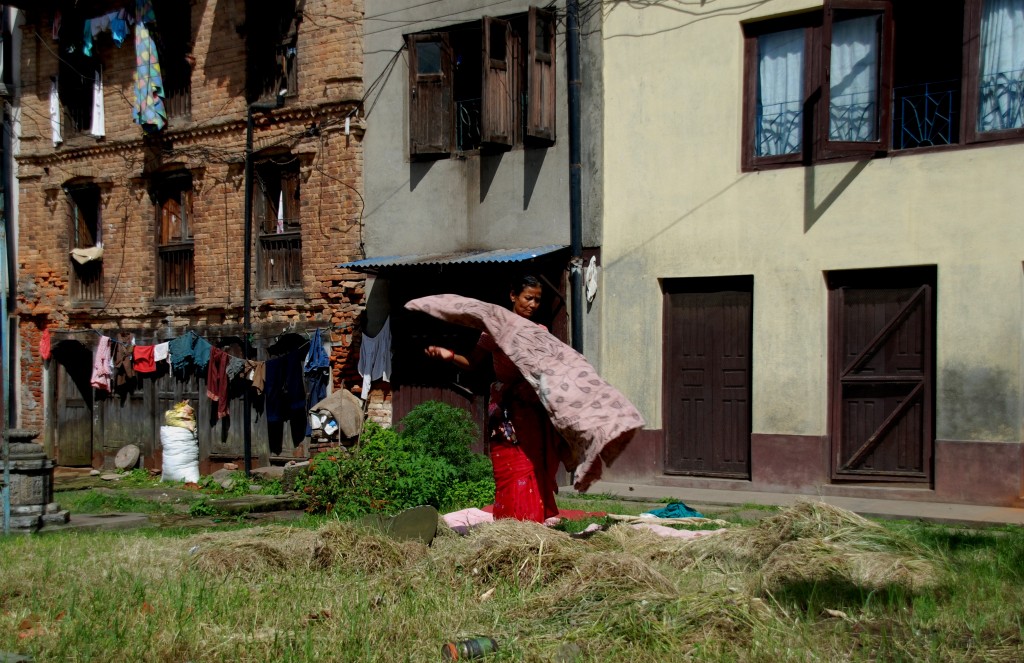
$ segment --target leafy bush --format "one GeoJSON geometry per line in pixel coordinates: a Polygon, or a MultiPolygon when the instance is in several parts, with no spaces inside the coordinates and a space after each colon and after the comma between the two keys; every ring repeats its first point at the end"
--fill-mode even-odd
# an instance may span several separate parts
{"type": "Polygon", "coordinates": [[[444,510],[469,506],[482,506],[493,501],[494,486],[489,458],[471,451],[470,447],[477,437],[477,427],[463,410],[438,402],[427,402],[415,408],[402,421],[398,429],[386,429],[372,422],[368,423],[358,447],[348,454],[338,451],[321,453],[312,460],[307,473],[297,479],[296,488],[308,496],[307,510],[313,513],[334,513],[342,517],[352,517],[375,511],[392,513],[414,506],[428,504],[444,510]]]}

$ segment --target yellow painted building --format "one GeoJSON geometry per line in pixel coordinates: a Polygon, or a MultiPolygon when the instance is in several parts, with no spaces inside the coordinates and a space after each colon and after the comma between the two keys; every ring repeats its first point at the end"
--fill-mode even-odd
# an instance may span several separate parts
{"type": "Polygon", "coordinates": [[[599,358],[602,373],[635,401],[649,425],[606,477],[662,484],[1010,505],[1020,503],[1022,466],[1024,191],[1024,0],[812,2],[798,0],[611,3],[604,12],[604,203],[599,358]]]}

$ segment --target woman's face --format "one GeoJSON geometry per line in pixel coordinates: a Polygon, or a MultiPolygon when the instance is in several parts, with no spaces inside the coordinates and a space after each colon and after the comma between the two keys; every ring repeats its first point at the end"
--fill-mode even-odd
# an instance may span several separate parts
{"type": "Polygon", "coordinates": [[[537,286],[526,286],[519,294],[510,293],[511,300],[513,305],[513,311],[517,314],[525,318],[532,318],[539,306],[542,293],[541,287],[537,286]]]}

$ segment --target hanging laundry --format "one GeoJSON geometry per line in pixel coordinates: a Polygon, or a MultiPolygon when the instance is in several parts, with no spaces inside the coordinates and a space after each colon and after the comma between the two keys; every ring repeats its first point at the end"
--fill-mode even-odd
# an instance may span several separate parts
{"type": "Polygon", "coordinates": [[[163,342],[154,346],[154,362],[168,361],[169,355],[169,342],[163,342]]]}
{"type": "Polygon", "coordinates": [[[135,372],[133,364],[134,354],[134,344],[130,342],[130,336],[125,339],[126,334],[122,333],[121,338],[116,343],[113,351],[114,379],[114,384],[115,388],[119,388],[127,386],[131,387],[135,377],[135,372]]]}
{"type": "MultiPolygon", "coordinates": [[[[321,331],[317,328],[312,339],[305,359],[303,372],[305,378],[307,395],[306,404],[307,411],[326,397],[328,384],[330,379],[330,360],[321,337],[321,331]]],[[[310,435],[313,431],[308,420],[306,434],[310,435]]]]}
{"type": "Polygon", "coordinates": [[[111,367],[112,363],[111,348],[112,341],[109,337],[101,336],[97,344],[96,351],[94,355],[92,371],[90,382],[93,387],[99,389],[110,392],[111,388],[111,367]]]}
{"type": "Polygon", "coordinates": [[[92,112],[90,134],[96,137],[105,137],[105,119],[102,74],[102,66],[98,66],[95,72],[95,76],[93,86],[93,95],[92,112]]]}
{"type": "Polygon", "coordinates": [[[264,361],[250,360],[246,360],[243,371],[247,379],[252,383],[252,387],[258,395],[263,394],[265,385],[266,371],[266,364],[264,361]]]}
{"type": "Polygon", "coordinates": [[[133,366],[135,371],[139,373],[152,373],[157,371],[154,355],[154,346],[142,345],[135,345],[133,351],[133,366]]]}
{"type": "Polygon", "coordinates": [[[104,32],[110,31],[114,42],[120,48],[128,34],[128,26],[130,19],[124,9],[105,14],[85,20],[83,28],[83,42],[82,51],[84,55],[91,57],[94,39],[104,32]]]}
{"type": "Polygon", "coordinates": [[[202,369],[206,368],[210,359],[212,345],[204,338],[196,336],[193,346],[192,359],[193,363],[197,368],[202,369]]]}
{"type": "Polygon", "coordinates": [[[51,356],[51,339],[49,329],[44,329],[40,337],[39,346],[40,357],[45,361],[49,360],[51,356]]]}
{"type": "Polygon", "coordinates": [[[174,371],[180,373],[185,372],[192,363],[193,355],[193,344],[196,337],[192,331],[187,333],[169,342],[168,346],[169,356],[169,361],[174,371]]]}
{"type": "Polygon", "coordinates": [[[51,36],[53,41],[59,41],[60,37],[60,32],[62,20],[61,10],[56,10],[54,16],[52,26],[52,32],[51,36]]]}
{"type": "Polygon", "coordinates": [[[59,146],[62,142],[61,107],[59,93],[58,81],[56,77],[51,78],[51,85],[49,101],[49,109],[52,141],[54,146],[59,146]]]}
{"type": "Polygon", "coordinates": [[[284,192],[283,189],[279,194],[279,200],[277,209],[276,230],[276,234],[282,234],[284,231],[284,192]]]}
{"type": "Polygon", "coordinates": [[[147,131],[158,131],[166,125],[167,117],[163,102],[164,92],[161,69],[155,43],[150,34],[148,24],[156,22],[151,0],[137,0],[135,22],[135,35],[136,63],[133,79],[134,97],[133,120],[147,131]]]}
{"type": "Polygon", "coordinates": [[[357,370],[363,376],[362,390],[360,395],[363,400],[368,399],[370,390],[371,382],[378,379],[389,381],[388,376],[391,372],[391,343],[390,320],[388,317],[385,321],[377,335],[373,337],[363,334],[357,370]]]}
{"type": "Polygon", "coordinates": [[[229,414],[228,400],[228,382],[226,371],[229,355],[219,348],[212,347],[210,351],[207,373],[207,396],[217,403],[217,418],[221,419],[229,414]]]}
{"type": "Polygon", "coordinates": [[[229,356],[226,372],[227,376],[229,382],[234,380],[242,374],[246,363],[245,360],[240,357],[233,356],[229,356]]]}
{"type": "Polygon", "coordinates": [[[288,421],[296,410],[304,410],[306,406],[306,398],[303,382],[303,356],[300,349],[265,362],[266,375],[265,386],[267,421],[272,422],[288,421]]]}

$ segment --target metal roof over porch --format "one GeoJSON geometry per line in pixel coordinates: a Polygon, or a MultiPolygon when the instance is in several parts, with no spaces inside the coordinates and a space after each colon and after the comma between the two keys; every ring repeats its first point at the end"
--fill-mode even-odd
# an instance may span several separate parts
{"type": "Polygon", "coordinates": [[[533,248],[514,248],[404,255],[377,257],[342,263],[338,267],[363,272],[374,273],[387,268],[452,265],[461,264],[491,264],[524,262],[568,248],[568,245],[547,245],[533,248]]]}

